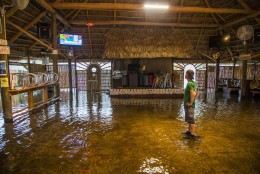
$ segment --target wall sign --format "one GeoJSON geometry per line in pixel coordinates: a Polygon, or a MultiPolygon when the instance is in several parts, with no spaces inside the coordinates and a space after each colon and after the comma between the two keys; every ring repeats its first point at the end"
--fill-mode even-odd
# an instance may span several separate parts
{"type": "Polygon", "coordinates": [[[8,78],[0,78],[0,83],[1,87],[9,87],[9,85],[8,78]]]}
{"type": "Polygon", "coordinates": [[[8,46],[0,46],[0,54],[10,54],[10,47],[8,46]]]}

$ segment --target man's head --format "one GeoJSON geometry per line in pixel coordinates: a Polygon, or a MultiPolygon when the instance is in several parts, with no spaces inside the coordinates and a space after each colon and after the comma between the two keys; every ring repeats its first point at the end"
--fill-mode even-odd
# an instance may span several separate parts
{"type": "Polygon", "coordinates": [[[188,80],[193,80],[194,78],[194,71],[190,69],[186,71],[185,78],[188,80]]]}

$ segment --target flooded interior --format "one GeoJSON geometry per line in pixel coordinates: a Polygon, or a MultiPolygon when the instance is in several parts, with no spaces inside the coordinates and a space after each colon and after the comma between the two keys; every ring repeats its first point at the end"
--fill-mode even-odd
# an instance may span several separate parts
{"type": "Polygon", "coordinates": [[[33,113],[16,116],[13,124],[4,124],[3,116],[0,116],[0,173],[6,174],[11,173],[37,173],[41,174],[70,173],[112,174],[153,173],[243,173],[260,173],[260,113],[260,101],[256,99],[240,99],[237,94],[230,95],[216,94],[202,94],[200,99],[197,103],[196,114],[197,133],[199,137],[195,139],[188,139],[180,133],[185,130],[187,125],[183,121],[184,114],[183,107],[183,99],[124,99],[112,98],[106,93],[88,93],[84,91],[75,92],[70,96],[68,90],[61,90],[61,102],[39,110],[33,113]]]}

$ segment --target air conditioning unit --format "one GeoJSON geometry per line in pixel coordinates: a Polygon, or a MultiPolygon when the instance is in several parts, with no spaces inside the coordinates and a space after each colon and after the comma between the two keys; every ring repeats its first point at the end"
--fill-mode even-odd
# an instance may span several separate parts
{"type": "Polygon", "coordinates": [[[239,60],[251,60],[252,56],[251,54],[240,54],[239,56],[239,60]]]}

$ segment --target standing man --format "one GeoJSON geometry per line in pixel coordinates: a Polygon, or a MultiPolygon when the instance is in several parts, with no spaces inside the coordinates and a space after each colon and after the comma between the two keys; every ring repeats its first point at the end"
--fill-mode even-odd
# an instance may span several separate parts
{"type": "Polygon", "coordinates": [[[194,117],[195,103],[195,99],[198,97],[199,93],[197,86],[197,84],[193,81],[194,77],[194,71],[189,69],[189,70],[186,71],[185,78],[188,82],[186,88],[185,87],[184,100],[185,118],[185,122],[189,123],[188,124],[188,130],[182,133],[191,137],[195,137],[195,122],[194,117]]]}

